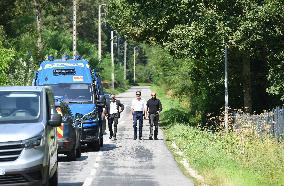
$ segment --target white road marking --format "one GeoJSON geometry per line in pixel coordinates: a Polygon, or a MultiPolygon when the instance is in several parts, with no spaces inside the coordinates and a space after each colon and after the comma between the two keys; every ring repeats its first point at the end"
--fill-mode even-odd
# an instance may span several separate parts
{"type": "Polygon", "coordinates": [[[86,178],[86,180],[84,182],[83,186],[91,186],[93,179],[92,177],[90,177],[86,178]]]}
{"type": "MultiPolygon", "coordinates": [[[[97,157],[95,159],[95,163],[93,164],[93,168],[91,169],[90,174],[85,180],[83,184],[83,186],[91,186],[92,183],[95,178],[95,176],[100,165],[99,162],[100,164],[103,154],[102,150],[101,152],[100,150],[97,154],[97,157]]],[[[108,143],[114,143],[109,139],[108,140],[107,138],[106,143],[110,144],[108,143]]],[[[120,121],[118,124],[120,125],[124,123],[126,121],[120,121]]]]}
{"type": "Polygon", "coordinates": [[[103,153],[104,152],[100,151],[97,154],[97,156],[95,160],[95,162],[92,169],[91,169],[89,177],[86,178],[83,184],[83,186],[91,186],[92,183],[95,178],[96,173],[98,168],[99,168],[99,162],[101,161],[103,153]]]}

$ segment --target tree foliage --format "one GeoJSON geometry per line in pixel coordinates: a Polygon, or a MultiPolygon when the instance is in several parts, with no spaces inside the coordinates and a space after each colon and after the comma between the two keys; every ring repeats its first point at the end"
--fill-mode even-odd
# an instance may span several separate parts
{"type": "MultiPolygon", "coordinates": [[[[189,102],[191,110],[204,113],[211,112],[217,112],[224,104],[224,47],[228,46],[229,56],[229,105],[234,108],[249,106],[258,111],[265,108],[269,108],[280,103],[280,96],[284,100],[283,72],[284,48],[284,38],[283,34],[284,26],[284,4],[282,0],[267,1],[263,0],[213,0],[207,1],[199,0],[195,1],[179,0],[175,1],[167,0],[162,1],[114,0],[105,1],[87,0],[79,0],[78,5],[77,23],[78,27],[78,42],[77,49],[80,55],[89,60],[94,68],[100,69],[102,76],[109,82],[111,68],[109,55],[110,45],[110,31],[115,29],[122,39],[117,36],[116,43],[120,46],[125,39],[130,43],[127,51],[127,78],[131,81],[133,77],[133,46],[140,46],[137,55],[137,81],[153,81],[162,85],[169,90],[176,96],[189,102]],[[105,7],[101,10],[107,14],[107,23],[102,23],[103,33],[102,37],[104,64],[98,64],[97,55],[97,24],[98,6],[102,3],[107,3],[107,12],[105,7]]],[[[1,57],[0,78],[0,84],[14,84],[21,85],[30,83],[35,70],[42,59],[51,54],[58,58],[65,54],[72,55],[72,1],[66,0],[1,0],[0,5],[0,53],[1,57]],[[42,41],[42,49],[39,48],[39,41],[42,41]],[[40,23],[36,16],[40,16],[40,23]]],[[[123,81],[122,48],[116,47],[116,68],[117,86],[125,86],[127,82],[123,81]]]]}
{"type": "MultiPolygon", "coordinates": [[[[53,55],[57,58],[61,58],[64,55],[72,56],[72,40],[73,2],[69,0],[1,0],[0,5],[0,85],[30,85],[35,72],[40,62],[49,55],[53,55]]],[[[109,66],[103,64],[103,68],[99,68],[97,57],[97,44],[98,14],[98,7],[99,3],[106,3],[105,1],[89,0],[77,0],[77,52],[84,58],[90,61],[92,67],[104,74],[108,71],[109,66]]],[[[109,33],[110,27],[103,26],[102,41],[103,57],[106,58],[109,56],[109,33]]],[[[125,86],[124,79],[120,77],[118,85],[125,86]]]]}
{"type": "Polygon", "coordinates": [[[252,109],[258,111],[279,104],[279,97],[284,98],[283,85],[283,46],[284,42],[283,29],[283,11],[284,3],[280,0],[271,1],[255,0],[244,0],[178,1],[153,1],[121,0],[110,0],[109,17],[111,24],[124,34],[138,41],[146,41],[151,45],[160,45],[163,49],[156,48],[154,53],[159,57],[154,56],[152,51],[148,51],[149,63],[155,71],[152,76],[157,76],[161,84],[166,84],[168,89],[173,89],[176,95],[189,98],[192,109],[205,113],[212,112],[217,112],[224,103],[224,49],[226,44],[229,52],[229,99],[231,107],[236,108],[249,105],[251,99],[252,109]],[[171,57],[167,59],[159,55],[161,51],[171,57]],[[243,70],[248,68],[248,74],[243,70]]]}

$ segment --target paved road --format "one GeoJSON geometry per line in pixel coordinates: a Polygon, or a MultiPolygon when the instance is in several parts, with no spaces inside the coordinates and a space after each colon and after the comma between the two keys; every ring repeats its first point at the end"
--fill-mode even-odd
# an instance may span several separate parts
{"type": "Polygon", "coordinates": [[[132,116],[130,109],[131,101],[135,96],[135,90],[142,90],[142,96],[146,101],[150,96],[150,91],[148,87],[133,87],[127,91],[117,96],[126,107],[119,121],[117,141],[109,140],[108,138],[108,134],[104,136],[105,143],[103,148],[98,152],[87,152],[83,153],[81,158],[76,161],[69,162],[63,157],[60,158],[59,167],[59,185],[62,186],[123,186],[127,185],[144,186],[189,186],[194,185],[193,182],[184,176],[179,169],[171,154],[166,147],[164,143],[164,137],[161,131],[159,131],[159,140],[148,140],[149,130],[148,120],[144,120],[143,136],[143,140],[133,140],[132,116]]]}

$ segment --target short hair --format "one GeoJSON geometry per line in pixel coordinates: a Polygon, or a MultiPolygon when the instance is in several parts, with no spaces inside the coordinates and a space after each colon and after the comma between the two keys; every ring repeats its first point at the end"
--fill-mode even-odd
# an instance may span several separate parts
{"type": "Polygon", "coordinates": [[[136,95],[141,95],[141,91],[136,91],[136,95]]]}

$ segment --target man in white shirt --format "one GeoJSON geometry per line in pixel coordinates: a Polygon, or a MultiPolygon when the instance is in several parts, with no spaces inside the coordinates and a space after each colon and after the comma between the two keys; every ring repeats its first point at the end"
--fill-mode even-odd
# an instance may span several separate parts
{"type": "Polygon", "coordinates": [[[111,99],[109,103],[107,103],[106,108],[106,115],[108,118],[108,126],[110,134],[109,139],[114,138],[115,141],[116,139],[117,129],[118,119],[120,118],[120,114],[124,109],[124,105],[120,102],[121,101],[116,99],[115,95],[111,95],[111,99]],[[112,124],[114,123],[114,133],[112,129],[112,124]]]}
{"type": "Polygon", "coordinates": [[[133,101],[132,99],[131,111],[132,109],[133,120],[134,136],[134,140],[138,139],[137,138],[137,119],[139,122],[139,140],[143,139],[142,138],[143,119],[143,117],[145,113],[146,109],[146,105],[144,99],[141,98],[141,91],[136,91],[136,97],[133,101]]]}

